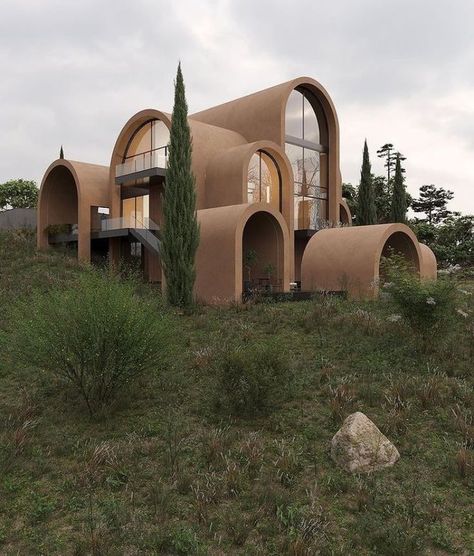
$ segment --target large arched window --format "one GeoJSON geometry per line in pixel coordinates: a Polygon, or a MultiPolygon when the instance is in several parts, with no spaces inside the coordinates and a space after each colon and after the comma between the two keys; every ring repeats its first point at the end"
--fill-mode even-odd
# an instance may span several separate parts
{"type": "Polygon", "coordinates": [[[280,210],[280,198],[281,180],[277,165],[273,158],[265,151],[259,150],[251,158],[248,169],[247,187],[248,203],[262,202],[268,203],[278,210],[280,210]]]}
{"type": "Polygon", "coordinates": [[[328,134],[326,120],[321,106],[313,94],[303,88],[299,88],[292,91],[287,102],[285,122],[285,150],[292,166],[294,177],[294,198],[295,208],[294,215],[295,229],[320,229],[328,218],[328,167],[327,163],[328,153],[328,134]]]}
{"type": "Polygon", "coordinates": [[[137,129],[131,137],[126,147],[123,157],[122,164],[117,165],[116,172],[117,177],[135,173],[154,168],[166,168],[168,155],[169,131],[165,123],[158,119],[154,119],[146,122],[137,129]]]}
{"type": "Polygon", "coordinates": [[[121,214],[123,221],[123,227],[137,228],[150,227],[149,218],[150,214],[149,205],[150,201],[149,194],[150,174],[146,171],[155,168],[165,169],[167,167],[168,149],[170,134],[165,123],[157,119],[152,119],[141,125],[131,136],[125,149],[122,164],[117,165],[116,176],[129,176],[129,181],[121,188],[122,204],[121,214]]]}

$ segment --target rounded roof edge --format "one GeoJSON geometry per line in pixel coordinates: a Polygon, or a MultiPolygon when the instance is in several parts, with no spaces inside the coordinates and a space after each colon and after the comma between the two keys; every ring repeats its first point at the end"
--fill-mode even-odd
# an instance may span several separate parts
{"type": "Polygon", "coordinates": [[[110,168],[114,167],[114,160],[117,155],[117,151],[124,139],[128,137],[132,128],[135,128],[149,120],[156,119],[163,121],[169,130],[171,126],[171,115],[167,113],[158,110],[156,109],[148,108],[139,111],[132,115],[121,128],[114,145],[111,156],[110,168]]]}
{"type": "Polygon", "coordinates": [[[220,110],[225,107],[247,102],[254,98],[265,96],[281,96],[283,104],[286,106],[286,102],[291,91],[300,86],[308,85],[318,91],[327,101],[336,116],[336,112],[334,104],[326,88],[320,82],[313,78],[308,76],[301,76],[243,96],[236,99],[233,99],[212,107],[203,110],[190,115],[190,118],[198,120],[216,110],[220,110]],[[277,94],[281,91],[281,95],[277,94]]]}
{"type": "Polygon", "coordinates": [[[107,166],[64,159],[57,159],[51,163],[44,173],[39,192],[39,199],[41,199],[42,192],[45,184],[49,176],[54,169],[62,167],[67,169],[72,174],[76,186],[80,200],[85,189],[92,199],[94,199],[101,204],[108,204],[109,171],[109,167],[107,166]]]}

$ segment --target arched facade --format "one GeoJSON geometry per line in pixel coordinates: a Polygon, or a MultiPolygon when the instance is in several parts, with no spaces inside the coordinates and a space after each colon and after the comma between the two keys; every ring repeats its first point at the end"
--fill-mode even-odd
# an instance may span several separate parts
{"type": "MultiPolygon", "coordinates": [[[[192,169],[195,179],[196,205],[201,232],[197,263],[196,296],[205,301],[240,300],[247,289],[288,291],[290,286],[305,290],[324,289],[341,290],[343,282],[352,295],[374,293],[380,256],[392,246],[402,251],[415,262],[415,266],[422,277],[434,277],[437,263],[428,248],[421,246],[408,228],[394,225],[351,228],[352,219],[346,200],[342,198],[342,181],[339,163],[339,126],[336,111],[328,92],[313,78],[301,77],[189,116],[188,121],[192,139],[192,169]],[[248,252],[255,252],[258,258],[251,264],[245,262],[248,252]]],[[[164,284],[160,258],[159,230],[163,222],[162,198],[166,189],[169,135],[172,123],[170,114],[152,108],[135,113],[126,123],[116,139],[108,168],[58,160],[47,170],[42,186],[38,224],[38,243],[42,248],[48,245],[47,227],[58,223],[77,226],[79,258],[90,261],[91,236],[106,242],[111,262],[138,260],[147,280],[164,284]],[[92,233],[91,206],[110,207],[110,213],[99,231],[92,233]]]]}
{"type": "Polygon", "coordinates": [[[403,255],[421,277],[422,257],[420,246],[414,234],[408,226],[401,224],[382,224],[380,225],[326,229],[319,232],[312,237],[303,255],[301,271],[302,288],[307,291],[347,291],[350,296],[357,298],[370,298],[378,295],[381,256],[389,256],[391,250],[403,255]]]}
{"type": "Polygon", "coordinates": [[[279,212],[262,203],[254,203],[211,208],[198,211],[201,239],[197,254],[195,291],[198,299],[218,304],[241,301],[247,279],[246,272],[248,270],[245,258],[249,251],[254,251],[256,255],[251,271],[255,275],[249,279],[257,281],[268,279],[268,269],[272,266],[272,279],[278,291],[288,291],[290,278],[289,253],[289,232],[285,221],[279,212]]]}
{"type": "Polygon", "coordinates": [[[77,227],[78,258],[85,262],[90,262],[91,246],[91,208],[96,207],[109,207],[108,176],[109,168],[102,166],[60,159],[52,163],[47,170],[43,178],[39,193],[38,208],[37,239],[38,248],[44,249],[49,246],[48,230],[50,226],[65,225],[77,227]]]}

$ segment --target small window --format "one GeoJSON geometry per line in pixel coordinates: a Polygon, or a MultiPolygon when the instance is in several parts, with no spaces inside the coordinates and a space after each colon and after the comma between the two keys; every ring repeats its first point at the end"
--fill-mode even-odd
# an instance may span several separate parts
{"type": "Polygon", "coordinates": [[[269,154],[264,151],[257,151],[251,158],[248,169],[247,188],[248,203],[254,203],[259,202],[271,204],[278,210],[280,210],[280,185],[281,181],[277,166],[274,160],[269,154]]]}

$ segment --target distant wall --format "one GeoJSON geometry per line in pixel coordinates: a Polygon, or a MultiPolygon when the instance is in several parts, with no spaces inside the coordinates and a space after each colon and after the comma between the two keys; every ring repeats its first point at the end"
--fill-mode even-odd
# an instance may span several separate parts
{"type": "Polygon", "coordinates": [[[26,228],[31,229],[36,229],[37,221],[37,213],[36,209],[29,209],[19,208],[17,209],[13,209],[0,212],[0,230],[7,230],[22,229],[26,228]]]}

